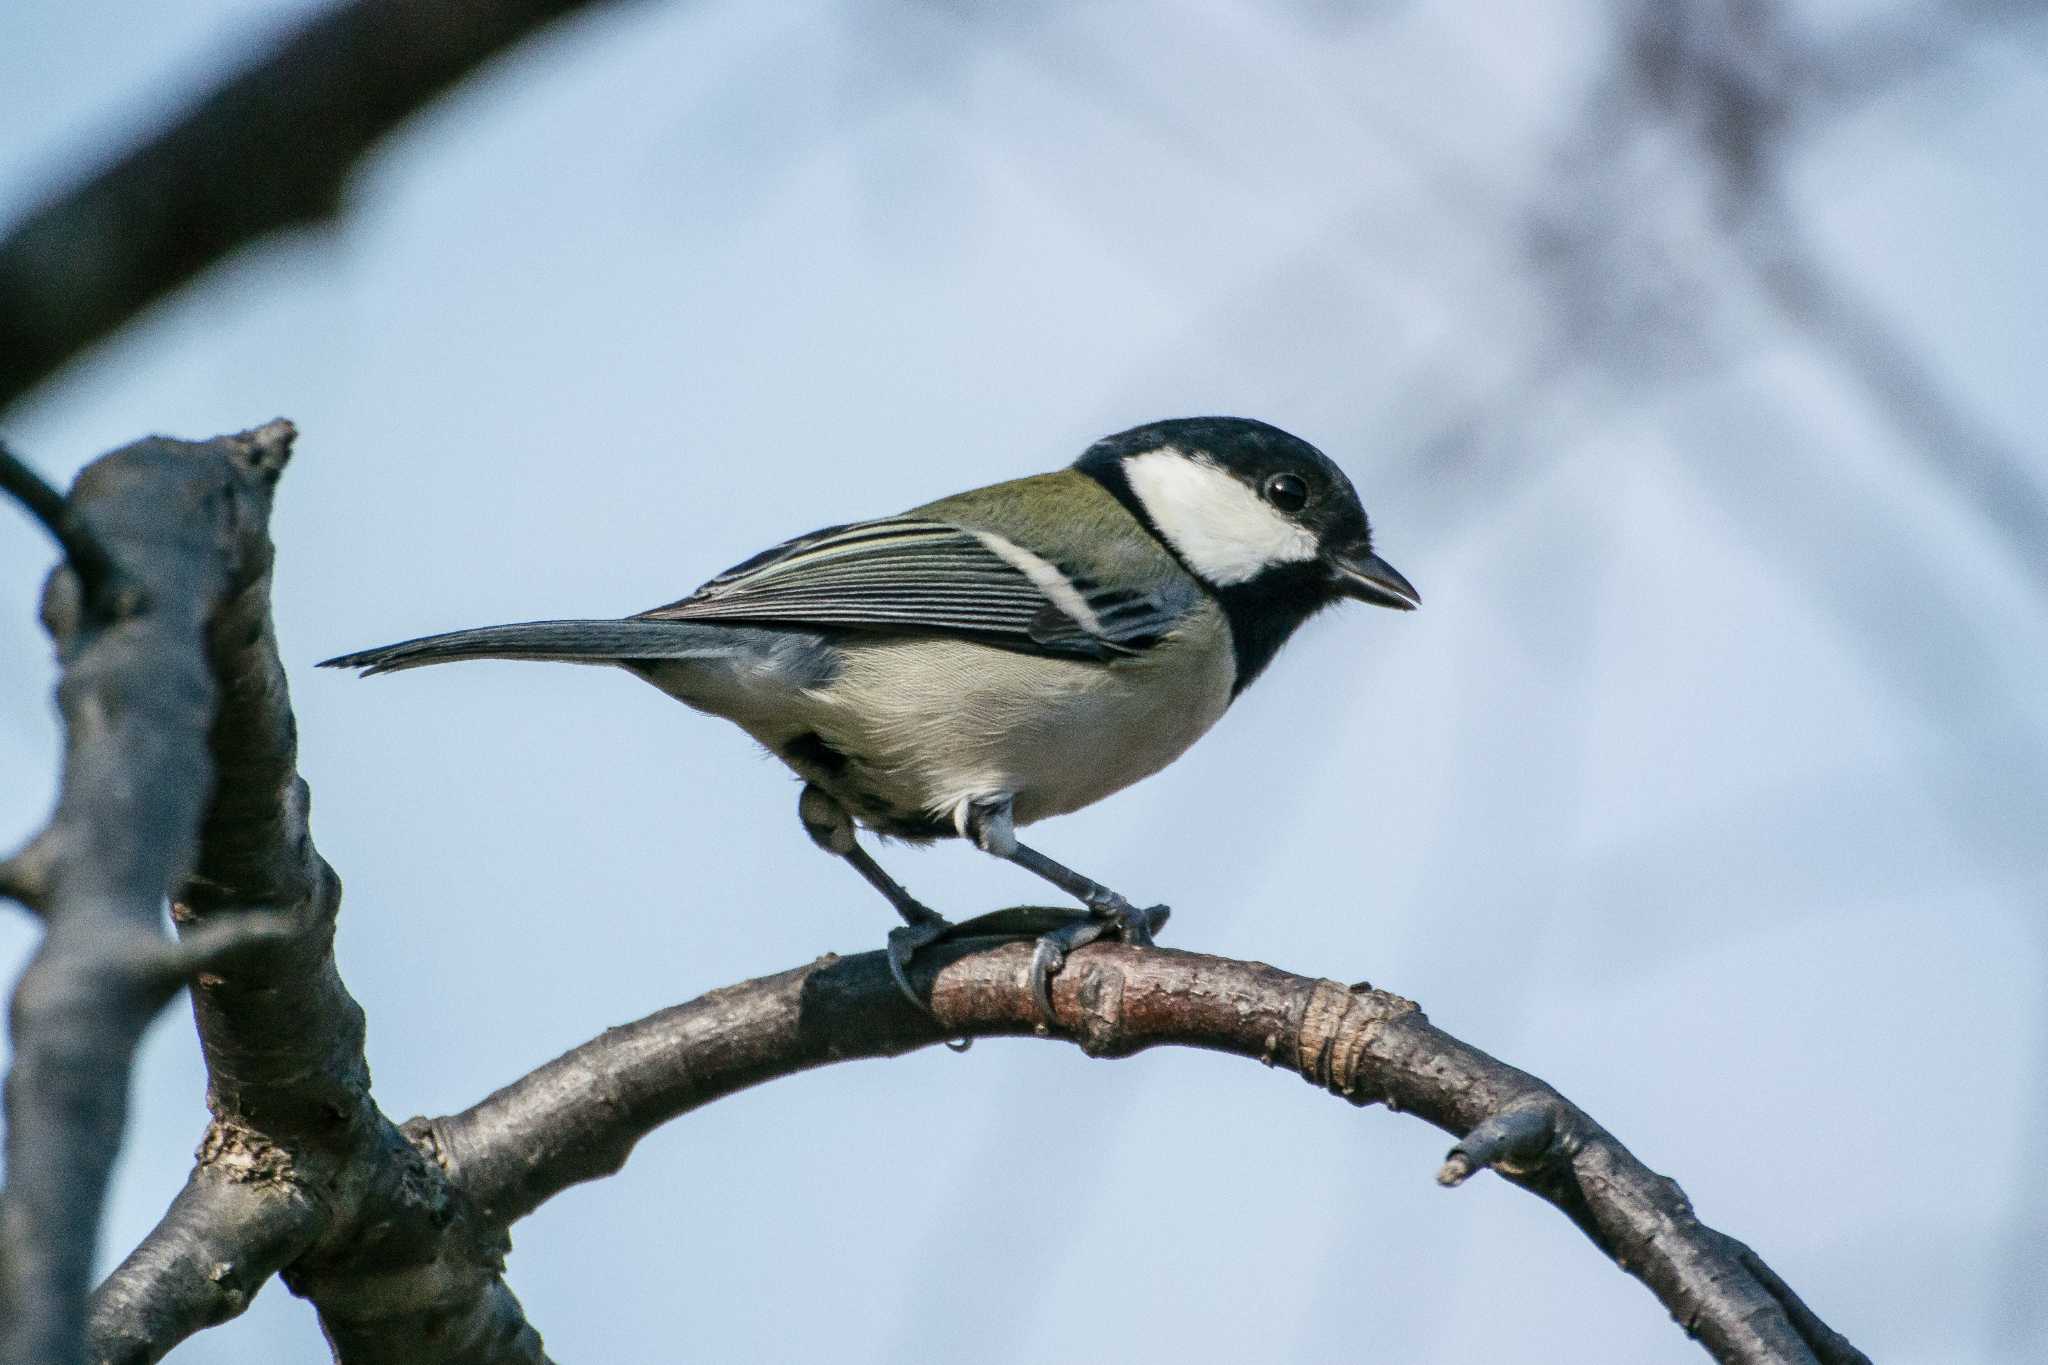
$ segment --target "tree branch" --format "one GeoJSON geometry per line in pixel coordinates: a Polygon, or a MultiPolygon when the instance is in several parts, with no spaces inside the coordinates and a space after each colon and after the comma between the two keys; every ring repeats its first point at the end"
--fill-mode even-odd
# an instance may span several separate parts
{"type": "Polygon", "coordinates": [[[376,1106],[370,1091],[362,1011],[338,976],[332,952],[341,885],[310,838],[308,788],[296,771],[296,729],[269,611],[271,549],[260,519],[251,519],[258,541],[246,579],[211,612],[204,631],[204,662],[220,698],[204,743],[219,783],[196,828],[196,854],[174,890],[172,910],[183,951],[208,963],[193,990],[193,1007],[208,1072],[211,1123],[189,1182],[158,1225],[93,1296],[89,1331],[96,1360],[155,1361],[188,1334],[237,1315],[274,1273],[312,1301],[339,1356],[352,1362],[544,1362],[540,1341],[501,1279],[504,1229],[470,1216],[461,1197],[376,1106]]]}
{"type": "Polygon", "coordinates": [[[323,1222],[317,1203],[305,1189],[263,1180],[260,1163],[203,1158],[159,1225],[94,1294],[87,1329],[95,1362],[114,1365],[158,1360],[175,1344],[204,1328],[226,1322],[244,1311],[262,1285],[311,1246],[323,1222]]]}
{"type": "Polygon", "coordinates": [[[331,949],[340,886],[309,838],[306,788],[295,772],[295,727],[269,618],[269,493],[291,450],[292,427],[279,423],[204,444],[149,439],[93,463],[57,510],[30,485],[42,515],[147,577],[153,599],[124,598],[119,614],[83,591],[77,572],[53,575],[43,611],[64,665],[58,692],[68,731],[63,791],[50,825],[7,865],[0,882],[34,897],[49,928],[13,999],[14,1065],[7,1082],[7,1188],[0,1192],[0,1365],[65,1365],[85,1359],[86,1291],[106,1178],[123,1131],[130,1055],[145,1024],[191,975],[214,1117],[193,1176],[158,1228],[98,1292],[89,1327],[96,1360],[155,1360],[186,1334],[236,1313],[278,1271],[317,1306],[331,1341],[350,1361],[542,1362],[539,1341],[501,1280],[504,1229],[473,1217],[442,1175],[375,1107],[362,1054],[362,1014],[336,974],[331,949]],[[174,943],[159,928],[167,892],[181,933],[174,943]]]}
{"type": "Polygon", "coordinates": [[[106,169],[29,213],[0,239],[0,410],[71,358],[238,247],[280,230],[317,223],[337,215],[347,180],[357,161],[398,124],[494,55],[564,15],[590,6],[594,0],[354,0],[317,14],[258,61],[207,95],[171,126],[106,169]]]}
{"type": "MultiPolygon", "coordinates": [[[[1483,1165],[1558,1207],[1608,1256],[1647,1285],[1687,1331],[1723,1362],[1868,1362],[1816,1317],[1746,1246],[1700,1223],[1677,1184],[1646,1169],[1606,1130],[1544,1083],[1435,1029],[1411,1002],[1384,991],[1297,976],[1267,966],[1169,950],[1097,945],[1076,953],[1054,983],[1053,998],[1064,1031],[1091,1057],[1122,1057],[1165,1043],[1227,1052],[1288,1069],[1356,1105],[1385,1104],[1463,1136],[1440,1177],[1453,1184],[1483,1165]]],[[[501,1224],[516,1221],[568,1186],[618,1171],[639,1138],[674,1117],[753,1085],[836,1061],[896,1055],[951,1038],[1034,1034],[1039,1017],[1027,983],[1030,946],[969,941],[922,954],[913,982],[928,993],[936,1021],[911,1009],[895,991],[882,952],[835,958],[731,987],[613,1030],[536,1070],[460,1114],[408,1124],[477,1209],[501,1224]]]]}
{"type": "Polygon", "coordinates": [[[208,618],[268,559],[262,529],[276,472],[288,454],[292,429],[282,422],[201,446],[158,438],[138,442],[92,464],[64,503],[18,464],[7,478],[79,561],[57,570],[46,587],[43,615],[64,664],[57,695],[68,735],[58,804],[47,827],[8,865],[7,886],[35,898],[47,929],[14,993],[10,1021],[14,1055],[6,1086],[6,1187],[0,1191],[0,1363],[62,1365],[82,1359],[84,1306],[106,1184],[125,1127],[128,1072],[139,1035],[193,969],[246,948],[246,934],[222,933],[183,948],[160,930],[163,897],[186,876],[214,778],[205,743],[217,694],[203,646],[208,618]],[[116,564],[131,566],[160,590],[154,601],[99,590],[119,578],[116,564]]]}

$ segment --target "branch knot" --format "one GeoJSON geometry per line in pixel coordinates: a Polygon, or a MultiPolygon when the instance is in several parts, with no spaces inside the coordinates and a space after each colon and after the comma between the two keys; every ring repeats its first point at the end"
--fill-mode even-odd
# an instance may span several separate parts
{"type": "Polygon", "coordinates": [[[1125,979],[1122,971],[1101,969],[1090,964],[1080,973],[1074,997],[1081,1013],[1075,1024],[1075,1041],[1086,1055],[1096,1058],[1124,1056],[1136,1050],[1126,1033],[1123,1014],[1125,979]]]}
{"type": "Polygon", "coordinates": [[[1418,1010],[1414,1002],[1385,991],[1351,988],[1328,978],[1316,981],[1306,1000],[1296,1030],[1297,1069],[1308,1082],[1359,1105],[1386,1101],[1386,1096],[1358,1094],[1360,1074],[1383,1026],[1391,1020],[1418,1010]]]}
{"type": "Polygon", "coordinates": [[[287,1186],[296,1183],[296,1160],[290,1151],[253,1129],[231,1120],[216,1117],[209,1125],[195,1154],[197,1163],[239,1183],[287,1186]]]}
{"type": "Polygon", "coordinates": [[[1508,1174],[1526,1179],[1554,1161],[1568,1159],[1578,1144],[1568,1136],[1568,1127],[1560,1122],[1562,1101],[1548,1094],[1518,1099],[1475,1125],[1447,1155],[1436,1179],[1446,1187],[1455,1187],[1478,1170],[1490,1166],[1508,1174]]]}

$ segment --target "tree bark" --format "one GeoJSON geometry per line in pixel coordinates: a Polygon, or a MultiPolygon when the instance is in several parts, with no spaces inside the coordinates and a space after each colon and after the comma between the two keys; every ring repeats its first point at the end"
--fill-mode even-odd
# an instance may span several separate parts
{"type": "Polygon", "coordinates": [[[141,1031],[193,972],[251,950],[275,928],[262,918],[220,925],[175,944],[161,928],[163,898],[187,877],[216,780],[206,741],[220,691],[205,648],[209,619],[267,572],[271,547],[263,531],[272,486],[288,455],[292,428],[278,423],[201,446],[153,438],[122,449],[88,467],[66,503],[12,456],[0,450],[5,486],[51,529],[70,559],[47,583],[42,612],[64,668],[57,696],[68,734],[58,806],[46,828],[0,869],[0,888],[42,915],[46,933],[13,993],[10,1026],[14,1055],[6,1086],[6,1186],[0,1190],[0,1362],[65,1365],[82,1359],[84,1310],[105,1188],[125,1128],[128,1074],[141,1031]]]}

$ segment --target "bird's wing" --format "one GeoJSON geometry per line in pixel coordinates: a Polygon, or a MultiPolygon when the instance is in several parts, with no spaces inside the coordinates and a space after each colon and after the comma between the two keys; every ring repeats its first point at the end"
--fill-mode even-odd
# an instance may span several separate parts
{"type": "Polygon", "coordinates": [[[777,545],[712,579],[686,599],[641,614],[642,619],[708,621],[963,635],[1022,651],[1103,660],[1142,652],[1160,639],[1197,598],[1198,588],[1177,596],[1169,589],[1144,592],[1105,588],[996,534],[913,517],[900,517],[833,527],[777,545]]]}

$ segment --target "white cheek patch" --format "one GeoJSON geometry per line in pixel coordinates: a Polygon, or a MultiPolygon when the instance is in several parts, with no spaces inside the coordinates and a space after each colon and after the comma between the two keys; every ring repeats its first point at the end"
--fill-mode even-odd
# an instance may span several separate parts
{"type": "Polygon", "coordinates": [[[1272,565],[1312,560],[1319,551],[1314,533],[1287,518],[1229,472],[1168,447],[1124,459],[1122,468],[1129,483],[1151,519],[1191,568],[1215,586],[1229,586],[1250,580],[1272,565]]]}

